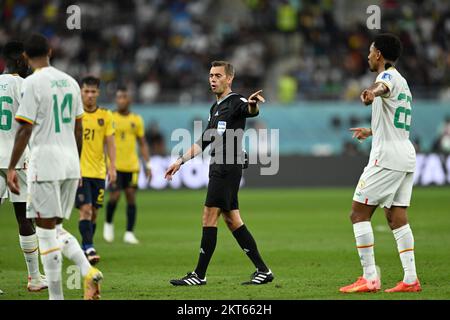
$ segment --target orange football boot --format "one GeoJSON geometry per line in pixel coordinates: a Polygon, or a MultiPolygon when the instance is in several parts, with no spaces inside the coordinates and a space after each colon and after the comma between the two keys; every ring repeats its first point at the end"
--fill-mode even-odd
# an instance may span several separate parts
{"type": "Polygon", "coordinates": [[[379,277],[374,280],[368,280],[362,277],[359,277],[357,281],[350,285],[340,288],[339,291],[343,293],[350,293],[371,292],[375,292],[379,291],[381,287],[381,283],[379,277]]]}
{"type": "Polygon", "coordinates": [[[391,293],[396,292],[418,292],[422,291],[422,289],[419,281],[418,279],[412,284],[406,284],[406,283],[402,281],[400,282],[393,288],[385,290],[385,292],[391,293]]]}

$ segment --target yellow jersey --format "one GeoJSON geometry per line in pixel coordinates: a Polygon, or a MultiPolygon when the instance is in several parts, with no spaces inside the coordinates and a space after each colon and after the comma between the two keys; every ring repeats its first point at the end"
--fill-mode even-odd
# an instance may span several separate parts
{"type": "Polygon", "coordinates": [[[116,111],[113,114],[113,120],[115,125],[116,135],[115,133],[116,155],[116,167],[117,171],[126,172],[139,172],[139,159],[137,151],[137,139],[144,137],[144,125],[142,117],[136,114],[131,112],[126,115],[121,114],[116,111]]]}
{"type": "Polygon", "coordinates": [[[95,111],[91,112],[85,111],[82,121],[83,129],[83,141],[81,159],[81,172],[83,177],[89,178],[106,179],[105,147],[105,138],[114,134],[115,132],[112,113],[111,111],[98,107],[95,111]]]}

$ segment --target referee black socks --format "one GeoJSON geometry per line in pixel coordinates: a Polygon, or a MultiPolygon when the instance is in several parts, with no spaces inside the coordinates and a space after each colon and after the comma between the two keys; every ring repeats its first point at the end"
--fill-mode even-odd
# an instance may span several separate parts
{"type": "Polygon", "coordinates": [[[269,270],[263,261],[258,251],[256,242],[251,234],[245,225],[243,225],[234,231],[233,230],[233,235],[236,239],[240,246],[244,251],[253,263],[257,269],[261,272],[268,272],[269,270]]]}
{"type": "Polygon", "coordinates": [[[205,279],[206,271],[210,261],[215,249],[217,241],[217,227],[203,227],[203,236],[202,234],[200,253],[198,263],[195,272],[200,279],[205,279]]]}

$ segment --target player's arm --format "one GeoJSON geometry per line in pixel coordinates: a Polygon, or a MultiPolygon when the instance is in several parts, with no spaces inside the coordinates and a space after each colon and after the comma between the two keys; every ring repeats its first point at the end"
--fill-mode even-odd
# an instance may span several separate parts
{"type": "Polygon", "coordinates": [[[196,143],[194,143],[187,151],[187,152],[177,159],[167,170],[165,174],[165,178],[169,180],[171,180],[173,175],[180,169],[181,165],[193,158],[195,157],[203,151],[202,146],[196,143]]]}
{"type": "Polygon", "coordinates": [[[140,154],[144,162],[145,168],[145,173],[147,178],[150,179],[151,177],[150,155],[150,152],[148,144],[144,136],[136,138],[138,142],[140,153],[140,154]]]}
{"type": "Polygon", "coordinates": [[[258,114],[259,110],[259,107],[258,102],[263,102],[264,104],[265,100],[264,98],[261,94],[262,90],[258,90],[258,91],[252,94],[248,99],[248,110],[249,114],[254,115],[258,114]]]}
{"type": "Polygon", "coordinates": [[[352,138],[355,138],[359,140],[360,142],[373,135],[372,129],[370,128],[350,128],[349,130],[353,132],[353,134],[352,138]]]}
{"type": "Polygon", "coordinates": [[[75,120],[75,127],[74,131],[77,147],[79,153],[79,157],[81,158],[81,154],[83,141],[83,132],[82,119],[80,118],[75,120]]]}
{"type": "Polygon", "coordinates": [[[27,122],[22,122],[16,134],[10,162],[8,167],[7,178],[8,188],[14,193],[19,195],[20,191],[17,174],[15,169],[17,164],[21,157],[29,141],[30,137],[32,133],[32,129],[33,125],[27,122]]]}
{"type": "Polygon", "coordinates": [[[366,105],[368,105],[372,104],[375,98],[376,97],[385,95],[389,93],[389,89],[384,83],[380,82],[376,82],[373,84],[368,88],[364,90],[363,91],[360,96],[361,101],[366,105]]]}
{"type": "Polygon", "coordinates": [[[114,135],[110,135],[105,137],[106,150],[108,158],[109,158],[110,162],[109,161],[108,172],[109,182],[113,183],[115,182],[117,178],[116,165],[116,152],[115,139],[114,135]]]}

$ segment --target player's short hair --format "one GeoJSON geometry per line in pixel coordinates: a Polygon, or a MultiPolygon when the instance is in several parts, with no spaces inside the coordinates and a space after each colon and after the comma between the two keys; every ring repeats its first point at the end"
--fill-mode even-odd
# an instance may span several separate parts
{"type": "Polygon", "coordinates": [[[2,55],[4,59],[8,62],[14,61],[18,60],[23,53],[24,51],[24,45],[21,41],[12,40],[5,44],[5,45],[2,50],[2,55]]]}
{"type": "Polygon", "coordinates": [[[234,77],[235,72],[234,67],[232,64],[227,61],[214,61],[211,63],[211,67],[219,67],[223,66],[225,70],[225,74],[228,76],[234,77]]]}
{"type": "Polygon", "coordinates": [[[123,92],[128,92],[128,88],[124,85],[119,85],[116,90],[116,92],[122,91],[123,92]]]}
{"type": "Polygon", "coordinates": [[[25,52],[29,58],[33,58],[46,56],[49,52],[50,48],[47,38],[41,34],[35,33],[34,33],[27,38],[24,43],[24,48],[25,52]]]}
{"type": "Polygon", "coordinates": [[[81,88],[83,85],[92,86],[96,86],[98,89],[100,86],[100,79],[96,77],[92,76],[87,76],[83,78],[82,77],[81,84],[81,88]]]}
{"type": "Polygon", "coordinates": [[[384,33],[376,36],[373,43],[376,49],[380,50],[381,53],[386,60],[395,61],[399,58],[402,52],[402,44],[400,40],[396,35],[388,33],[384,33]]]}

